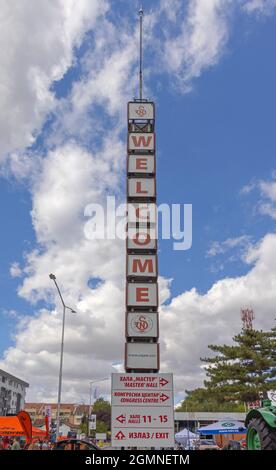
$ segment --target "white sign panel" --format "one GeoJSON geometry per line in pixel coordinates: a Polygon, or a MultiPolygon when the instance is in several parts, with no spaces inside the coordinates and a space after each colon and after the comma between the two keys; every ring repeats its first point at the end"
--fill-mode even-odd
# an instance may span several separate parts
{"type": "Polygon", "coordinates": [[[157,233],[155,228],[140,228],[128,227],[127,236],[127,248],[130,250],[155,250],[157,245],[156,241],[157,237],[156,234],[157,233]]]}
{"type": "Polygon", "coordinates": [[[97,415],[94,414],[90,415],[89,420],[89,430],[95,430],[96,428],[96,416],[97,415]]]}
{"type": "Polygon", "coordinates": [[[50,419],[48,420],[51,420],[52,414],[52,410],[51,405],[46,405],[44,409],[45,418],[46,416],[50,419]]]}
{"type": "Polygon", "coordinates": [[[100,440],[105,441],[107,440],[107,436],[106,433],[96,433],[96,440],[100,440]]]}
{"type": "Polygon", "coordinates": [[[174,447],[174,422],[173,399],[173,378],[172,374],[112,374],[112,446],[117,447],[174,447]]]}
{"type": "Polygon", "coordinates": [[[126,343],[125,348],[126,348],[125,355],[125,368],[128,369],[153,370],[159,369],[159,343],[126,343]]]}
{"type": "Polygon", "coordinates": [[[153,120],[154,118],[154,106],[153,102],[147,102],[143,103],[137,102],[129,102],[128,105],[128,119],[131,120],[153,120]]]}
{"type": "Polygon", "coordinates": [[[169,448],[174,447],[174,430],[170,429],[161,430],[159,431],[141,428],[133,429],[118,428],[112,427],[112,447],[156,447],[169,448]]]}
{"type": "Polygon", "coordinates": [[[140,173],[144,174],[149,173],[155,173],[155,156],[151,154],[140,155],[134,154],[130,154],[128,157],[128,172],[131,173],[140,173]]]}
{"type": "Polygon", "coordinates": [[[153,133],[130,133],[128,134],[129,138],[128,143],[128,148],[130,151],[135,150],[140,151],[138,150],[149,151],[154,151],[155,149],[155,134],[153,133]]]}
{"type": "Polygon", "coordinates": [[[127,283],[127,306],[148,307],[158,307],[158,294],[157,283],[127,283]]]}
{"type": "Polygon", "coordinates": [[[112,389],[117,390],[130,390],[134,389],[145,390],[151,389],[149,390],[172,391],[173,389],[173,374],[169,373],[159,374],[153,373],[155,374],[127,373],[112,373],[112,389]]]}
{"type": "Polygon", "coordinates": [[[276,391],[269,391],[268,393],[268,397],[271,401],[273,406],[276,406],[276,391]]]}
{"type": "Polygon", "coordinates": [[[157,218],[156,210],[157,212],[156,204],[152,203],[128,203],[127,208],[127,222],[130,224],[139,224],[139,226],[147,225],[148,224],[152,224],[152,225],[156,224],[156,216],[157,218]]]}
{"type": "Polygon", "coordinates": [[[128,255],[128,259],[127,274],[128,276],[151,277],[157,277],[157,255],[142,255],[138,254],[136,255],[128,255]]]}
{"type": "Polygon", "coordinates": [[[128,181],[128,196],[131,197],[155,197],[156,192],[155,189],[155,179],[153,178],[129,178],[128,181]]]}
{"type": "Polygon", "coordinates": [[[140,313],[136,312],[128,312],[127,314],[126,335],[129,337],[158,337],[158,313],[152,313],[144,312],[140,313]]]}
{"type": "Polygon", "coordinates": [[[112,422],[120,428],[126,428],[124,427],[133,428],[142,427],[147,429],[154,428],[172,428],[174,424],[173,414],[169,412],[171,407],[159,406],[151,409],[148,407],[140,407],[136,409],[131,406],[128,407],[124,406],[114,406],[112,412],[112,422]]]}

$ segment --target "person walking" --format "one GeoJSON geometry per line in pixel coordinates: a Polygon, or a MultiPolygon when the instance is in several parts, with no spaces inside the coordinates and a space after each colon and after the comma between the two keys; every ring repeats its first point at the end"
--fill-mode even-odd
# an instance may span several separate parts
{"type": "Polygon", "coordinates": [[[21,448],[17,438],[15,438],[11,446],[11,450],[21,450],[21,448]]]}

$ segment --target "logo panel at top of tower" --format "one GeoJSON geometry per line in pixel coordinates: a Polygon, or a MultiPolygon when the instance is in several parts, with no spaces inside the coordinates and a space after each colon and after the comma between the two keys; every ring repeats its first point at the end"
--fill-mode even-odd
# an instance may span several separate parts
{"type": "Polygon", "coordinates": [[[151,120],[151,121],[155,119],[155,107],[153,102],[143,102],[136,101],[132,102],[128,102],[128,120],[151,120]]]}

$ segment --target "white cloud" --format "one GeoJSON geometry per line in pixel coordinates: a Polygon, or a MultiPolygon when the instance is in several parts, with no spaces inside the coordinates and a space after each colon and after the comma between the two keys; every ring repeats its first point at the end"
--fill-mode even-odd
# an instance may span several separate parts
{"type": "Polygon", "coordinates": [[[12,263],[12,264],[10,268],[10,272],[11,276],[15,278],[16,277],[21,277],[22,273],[22,271],[19,265],[19,263],[16,262],[12,263]]]}
{"type": "Polygon", "coordinates": [[[263,15],[267,15],[271,14],[273,10],[276,6],[276,0],[246,0],[244,7],[245,11],[249,13],[257,13],[263,15]]]}
{"type": "Polygon", "coordinates": [[[256,181],[249,184],[244,187],[241,192],[242,194],[247,195],[251,193],[256,188],[260,194],[259,200],[256,206],[256,210],[262,215],[268,216],[274,220],[276,220],[276,183],[275,178],[276,176],[274,171],[272,174],[272,179],[267,181],[263,180],[256,181]]]}
{"type": "Polygon", "coordinates": [[[276,181],[260,181],[259,183],[259,187],[263,196],[269,199],[273,202],[276,202],[276,181]]]}
{"type": "Polygon", "coordinates": [[[249,14],[256,13],[260,16],[266,16],[272,13],[276,4],[276,0],[198,0],[189,0],[182,9],[177,1],[175,5],[175,12],[173,6],[170,10],[170,1],[163,0],[161,11],[166,12],[168,19],[173,22],[177,16],[177,28],[171,30],[170,25],[164,26],[165,36],[165,43],[160,46],[161,52],[166,69],[173,78],[175,78],[179,89],[186,93],[191,90],[191,84],[192,80],[198,77],[207,69],[217,64],[226,51],[229,38],[231,34],[233,13],[244,13],[249,14]],[[180,26],[180,32],[177,31],[180,26]]]}
{"type": "Polygon", "coordinates": [[[212,242],[207,254],[208,257],[213,257],[218,255],[223,254],[234,248],[240,247],[244,250],[249,248],[248,247],[250,243],[251,237],[250,237],[246,235],[242,235],[242,236],[232,238],[228,238],[228,239],[221,242],[215,241],[212,242]]]}
{"type": "Polygon", "coordinates": [[[210,354],[207,349],[207,344],[223,344],[231,341],[231,337],[241,329],[240,310],[243,305],[251,305],[254,309],[256,318],[254,324],[257,328],[269,329],[274,325],[276,294],[276,235],[268,234],[257,247],[250,249],[250,257],[248,254],[248,262],[256,264],[245,276],[223,279],[216,282],[206,294],[202,295],[194,289],[184,293],[173,299],[170,305],[162,308],[160,316],[161,322],[161,335],[162,341],[161,356],[164,368],[169,371],[173,370],[176,375],[176,390],[180,392],[201,385],[205,374],[200,367],[199,358],[210,354]]]}
{"type": "Polygon", "coordinates": [[[1,58],[0,63],[0,105],[1,109],[0,128],[0,156],[2,157],[8,152],[23,148],[32,144],[35,138],[36,133],[40,130],[47,115],[56,105],[54,97],[50,90],[52,82],[61,78],[73,62],[73,48],[79,45],[86,31],[93,27],[98,16],[106,11],[106,0],[99,1],[81,0],[19,0],[1,0],[0,17],[1,32],[0,37],[1,58]]]}
{"type": "MultiPolygon", "coordinates": [[[[240,308],[244,305],[252,305],[255,310],[255,324],[257,328],[269,329],[273,324],[275,313],[276,291],[276,235],[268,234],[248,255],[248,262],[255,263],[246,276],[224,279],[215,283],[206,294],[199,294],[194,288],[172,299],[170,304],[162,307],[160,312],[161,340],[161,359],[163,371],[173,371],[175,375],[176,393],[201,385],[204,375],[199,358],[208,354],[207,345],[211,343],[220,343],[229,342],[232,336],[241,329],[240,308]]],[[[77,289],[82,295],[75,306],[78,312],[75,316],[67,313],[66,325],[63,399],[71,401],[88,394],[87,379],[109,375],[112,369],[112,363],[122,361],[124,338],[123,326],[124,320],[124,302],[123,285],[112,281],[106,281],[96,289],[88,290],[76,279],[77,289]]],[[[58,303],[57,311],[39,311],[36,317],[24,318],[19,323],[15,346],[8,349],[0,366],[31,381],[29,399],[56,399],[56,391],[59,354],[61,319],[61,310],[58,303]]],[[[66,296],[73,302],[75,286],[66,282],[67,289],[66,296]]],[[[168,285],[161,281],[161,297],[168,298],[168,285]]],[[[122,270],[122,259],[112,262],[110,268],[122,270]]],[[[108,394],[110,384],[102,385],[104,391],[108,394]]],[[[93,257],[88,257],[89,265],[94,263],[93,257]]],[[[66,264],[60,274],[66,276],[66,264]]],[[[77,258],[73,267],[77,268],[77,258]]],[[[84,269],[80,260],[80,270],[84,269]]]]}
{"type": "Polygon", "coordinates": [[[203,70],[217,63],[222,54],[228,38],[229,32],[228,17],[230,9],[233,0],[211,0],[204,2],[200,0],[190,0],[187,14],[184,18],[182,23],[181,32],[178,36],[168,38],[165,44],[165,59],[170,69],[171,73],[174,73],[182,83],[184,89],[189,89],[189,82],[194,78],[199,76],[203,70]]]}
{"type": "Polygon", "coordinates": [[[159,13],[165,13],[169,21],[176,23],[178,19],[178,15],[181,9],[182,4],[181,0],[160,0],[160,5],[159,10],[158,8],[159,13]]]}

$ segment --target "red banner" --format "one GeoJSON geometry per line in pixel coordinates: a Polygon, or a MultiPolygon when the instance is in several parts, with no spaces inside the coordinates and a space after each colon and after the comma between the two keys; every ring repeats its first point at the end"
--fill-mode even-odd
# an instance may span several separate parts
{"type": "Polygon", "coordinates": [[[32,424],[30,416],[26,411],[20,411],[17,416],[24,431],[26,436],[27,443],[31,442],[32,438],[32,424]]]}

